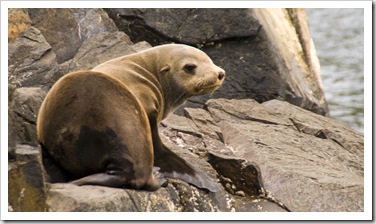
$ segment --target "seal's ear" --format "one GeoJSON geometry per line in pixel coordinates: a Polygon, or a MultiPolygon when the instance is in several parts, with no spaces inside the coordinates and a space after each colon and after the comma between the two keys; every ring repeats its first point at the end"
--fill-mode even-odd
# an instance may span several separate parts
{"type": "Polygon", "coordinates": [[[168,65],[164,66],[160,71],[160,73],[165,73],[169,71],[170,71],[170,66],[168,65]]]}

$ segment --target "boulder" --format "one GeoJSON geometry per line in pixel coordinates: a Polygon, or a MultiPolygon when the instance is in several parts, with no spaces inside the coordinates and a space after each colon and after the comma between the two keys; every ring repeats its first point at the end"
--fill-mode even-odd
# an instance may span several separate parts
{"type": "Polygon", "coordinates": [[[113,32],[118,30],[112,21],[102,9],[68,9],[64,8],[56,9],[49,8],[49,9],[36,9],[28,9],[29,15],[33,25],[40,30],[51,45],[53,50],[56,54],[57,60],[59,64],[72,58],[76,54],[82,43],[84,41],[96,34],[106,31],[113,32]]]}
{"type": "MultiPolygon", "coordinates": [[[[301,107],[323,115],[328,115],[329,111],[322,88],[320,76],[318,59],[311,40],[304,10],[296,9],[105,9],[114,21],[120,30],[129,35],[133,42],[148,41],[152,46],[172,42],[188,44],[201,48],[212,58],[214,62],[224,68],[227,73],[226,81],[222,87],[212,95],[212,98],[244,99],[251,98],[261,103],[273,99],[282,99],[301,107]]],[[[190,99],[188,106],[193,107],[202,107],[207,100],[209,96],[201,96],[190,99]]]]}
{"type": "Polygon", "coordinates": [[[42,166],[40,149],[38,147],[34,147],[27,145],[17,145],[15,152],[16,154],[16,161],[10,162],[8,164],[8,210],[16,212],[43,212],[47,210],[46,197],[46,189],[42,166]]]}
{"type": "Polygon", "coordinates": [[[8,113],[8,150],[10,158],[14,158],[15,148],[17,144],[23,144],[36,145],[37,142],[36,125],[39,109],[47,93],[39,87],[23,87],[15,89],[9,102],[8,113]]]}
{"type": "Polygon", "coordinates": [[[106,12],[102,9],[96,8],[92,9],[78,8],[79,9],[74,9],[74,13],[78,27],[78,31],[81,42],[83,42],[88,39],[100,33],[105,32],[114,32],[118,30],[114,22],[108,16],[106,12]]]}
{"type": "Polygon", "coordinates": [[[8,45],[8,83],[17,87],[23,87],[52,84],[53,76],[58,69],[58,65],[56,60],[56,56],[51,49],[51,47],[39,30],[34,27],[30,27],[30,28],[21,33],[17,39],[16,39],[8,45]]]}
{"type": "Polygon", "coordinates": [[[208,43],[225,39],[229,39],[243,37],[247,37],[256,35],[260,25],[255,18],[249,15],[251,11],[241,9],[237,10],[229,9],[175,9],[106,9],[110,16],[115,22],[121,30],[128,30],[127,34],[131,36],[133,41],[139,41],[146,40],[153,44],[160,44],[159,41],[171,41],[194,45],[208,43]],[[155,35],[160,36],[159,40],[154,40],[150,37],[148,32],[139,32],[144,26],[155,35]],[[197,24],[195,27],[193,30],[193,24],[197,24]]]}

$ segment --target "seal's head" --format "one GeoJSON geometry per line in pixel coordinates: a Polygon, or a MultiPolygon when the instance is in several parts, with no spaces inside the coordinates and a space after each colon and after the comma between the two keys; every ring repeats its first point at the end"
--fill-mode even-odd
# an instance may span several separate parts
{"type": "Polygon", "coordinates": [[[209,93],[212,93],[221,86],[225,78],[225,71],[221,68],[215,65],[209,57],[202,51],[196,48],[185,45],[175,45],[171,50],[167,57],[163,67],[160,70],[160,77],[162,81],[165,80],[165,87],[174,87],[176,93],[183,92],[187,94],[187,96],[201,95],[209,93]]]}

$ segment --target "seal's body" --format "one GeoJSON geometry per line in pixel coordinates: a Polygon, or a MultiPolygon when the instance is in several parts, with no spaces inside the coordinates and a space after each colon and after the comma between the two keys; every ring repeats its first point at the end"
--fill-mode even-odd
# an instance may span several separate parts
{"type": "Polygon", "coordinates": [[[153,175],[153,165],[158,166],[165,176],[179,178],[202,188],[206,188],[212,191],[216,191],[217,187],[205,174],[193,167],[181,158],[172,152],[160,141],[157,124],[190,96],[214,92],[223,82],[225,75],[224,71],[215,65],[205,53],[195,48],[184,45],[171,44],[155,47],[138,53],[117,58],[99,65],[90,71],[83,71],[71,73],[62,78],[52,87],[42,105],[39,114],[37,124],[38,140],[54,161],[75,179],[81,178],[72,182],[78,185],[91,184],[115,187],[127,186],[152,190],[158,189],[160,184],[153,175]]]}

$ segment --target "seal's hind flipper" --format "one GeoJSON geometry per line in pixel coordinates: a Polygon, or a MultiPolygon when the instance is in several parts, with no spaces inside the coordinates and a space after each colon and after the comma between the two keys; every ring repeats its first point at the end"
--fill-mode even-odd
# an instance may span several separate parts
{"type": "Polygon", "coordinates": [[[79,186],[86,185],[96,185],[112,187],[123,187],[126,183],[126,182],[125,178],[119,175],[112,175],[105,173],[98,173],[96,174],[90,175],[74,181],[70,182],[71,183],[79,186]]]}

